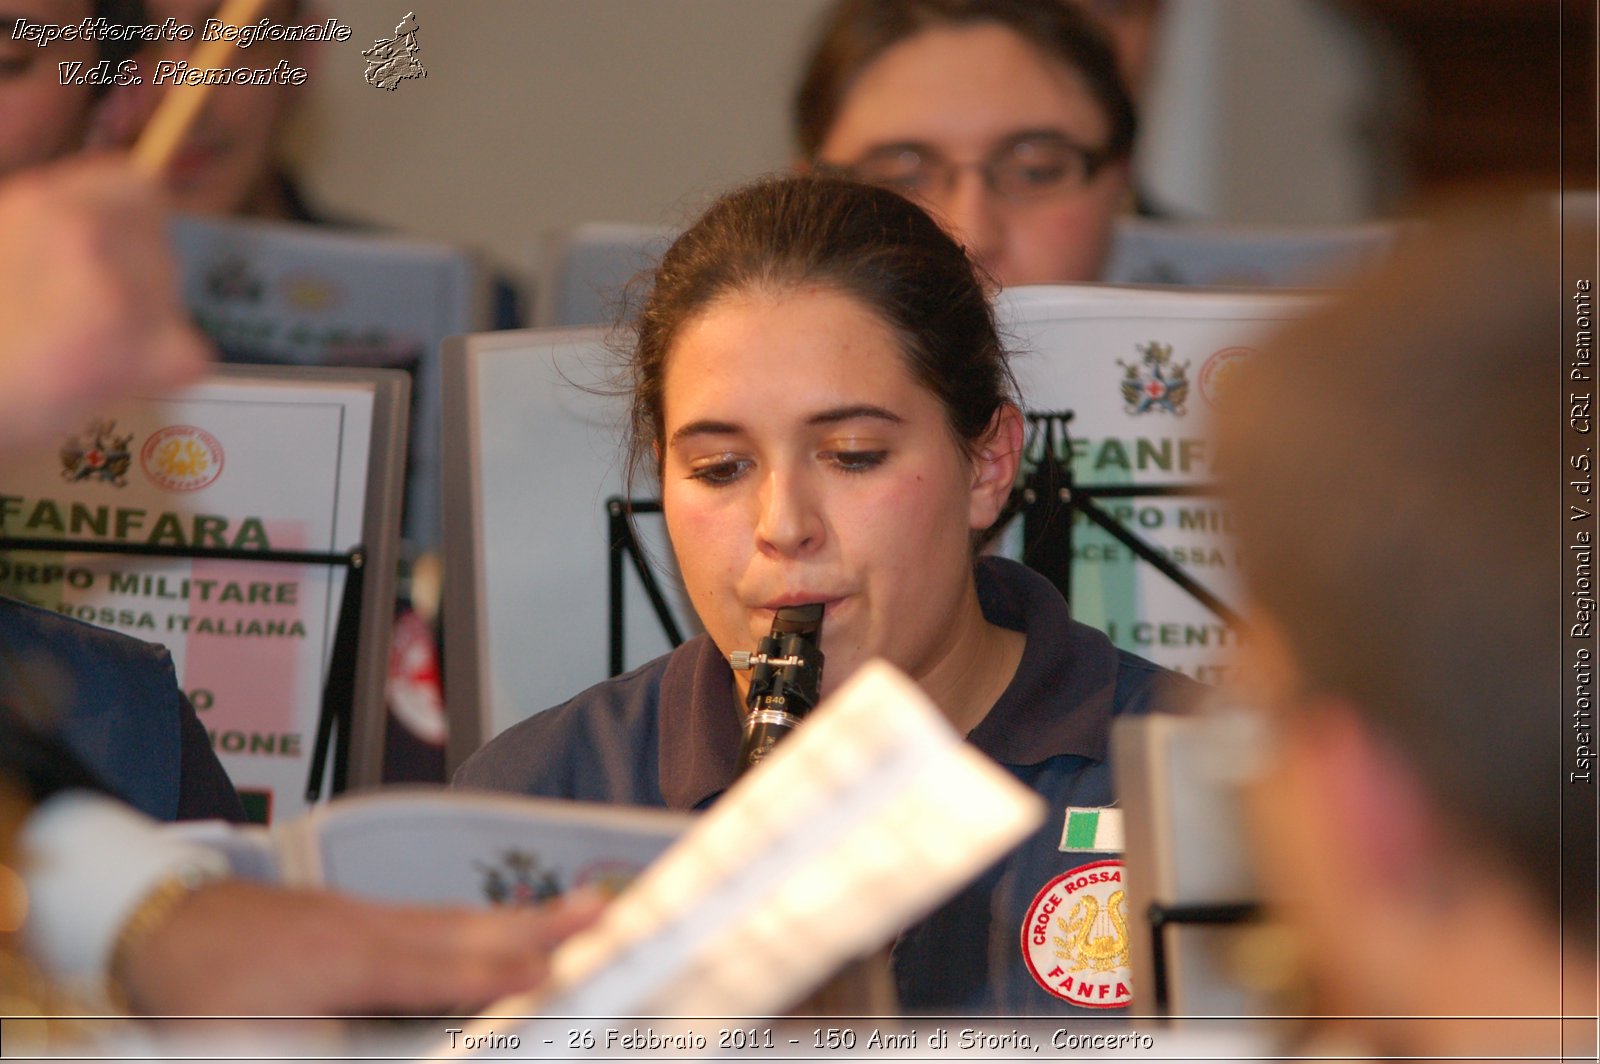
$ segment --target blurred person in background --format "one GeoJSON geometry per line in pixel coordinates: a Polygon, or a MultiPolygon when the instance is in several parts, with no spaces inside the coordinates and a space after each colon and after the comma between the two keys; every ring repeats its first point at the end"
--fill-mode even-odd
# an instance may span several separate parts
{"type": "MultiPolygon", "coordinates": [[[[197,215],[231,216],[342,228],[373,234],[379,232],[361,219],[326,212],[308,197],[287,159],[295,112],[305,101],[309,84],[219,85],[211,88],[199,116],[163,175],[173,209],[197,215]]],[[[442,740],[443,710],[434,604],[440,597],[437,553],[423,552],[404,569],[402,605],[396,621],[398,646],[392,665],[390,704],[415,706],[410,713],[393,713],[387,730],[386,779],[442,782],[445,778],[442,740]]],[[[205,23],[218,15],[220,0],[144,0],[149,22],[193,27],[196,35],[188,41],[163,39],[140,50],[139,60],[145,83],[117,90],[108,138],[131,145],[167,90],[152,83],[158,64],[188,62],[205,23]]],[[[261,38],[229,62],[267,69],[283,62],[317,76],[319,59],[330,44],[320,41],[286,41],[261,38]]],[[[523,323],[521,294],[506,277],[497,273],[490,277],[492,328],[516,328],[523,323]]],[[[331,15],[307,0],[269,0],[259,17],[279,27],[318,24],[331,15]]],[[[413,423],[412,463],[421,449],[437,447],[437,439],[424,439],[422,422],[413,423]]],[[[224,350],[225,361],[274,361],[255,352],[224,350]]],[[[418,503],[407,501],[408,516],[418,503]]]]}
{"type": "Polygon", "coordinates": [[[795,97],[794,124],[801,167],[840,174],[900,191],[929,209],[1001,286],[1097,280],[1110,253],[1113,222],[1131,198],[1129,158],[1136,132],[1135,109],[1109,44],[1092,19],[1066,0],[841,0],[826,11],[795,97]]]}
{"type": "MultiPolygon", "coordinates": [[[[360,219],[327,212],[309,198],[286,158],[295,112],[304,103],[310,79],[318,76],[318,59],[329,44],[318,41],[286,41],[263,38],[237,54],[236,62],[267,69],[281,62],[309,71],[306,84],[213,85],[200,115],[163,177],[175,210],[192,214],[235,216],[370,230],[371,226],[360,219]]],[[[106,138],[130,145],[161,98],[162,89],[149,83],[156,64],[188,61],[201,27],[219,11],[220,0],[143,0],[149,21],[160,25],[168,19],[197,30],[191,41],[162,40],[141,49],[138,60],[146,77],[144,85],[118,90],[106,138]]],[[[493,328],[515,328],[523,325],[522,296],[508,279],[498,274],[492,277],[493,328]]],[[[270,0],[260,16],[279,26],[303,26],[320,22],[329,15],[307,0],[270,0]]]]}
{"type": "Polygon", "coordinates": [[[80,150],[91,138],[97,106],[105,99],[138,47],[138,40],[41,40],[46,28],[71,26],[75,31],[85,18],[105,18],[114,29],[104,37],[118,37],[117,30],[135,28],[143,19],[143,5],[137,0],[0,0],[0,178],[80,150]],[[82,64],[77,68],[63,68],[60,64],[82,64]],[[63,69],[76,72],[64,78],[63,69]]]}
{"type": "MultiPolygon", "coordinates": [[[[1445,220],[1342,302],[1293,325],[1239,371],[1219,412],[1219,468],[1236,522],[1250,621],[1241,663],[1246,695],[1264,710],[1275,740],[1250,804],[1266,894],[1298,938],[1316,1015],[1394,1017],[1356,1030],[1386,1056],[1555,1055],[1559,1016],[1592,1010],[1596,984],[1593,782],[1568,777],[1578,746],[1594,747],[1592,721],[1573,734],[1562,665],[1572,646],[1592,652],[1593,637],[1568,639],[1562,620],[1563,567],[1587,564],[1561,497],[1565,481],[1587,478],[1560,450],[1566,412],[1562,344],[1573,312],[1561,289],[1562,261],[1554,220],[1510,205],[1467,221],[1445,220]],[[1582,832],[1562,834],[1563,794],[1589,803],[1582,832]]],[[[1565,1049],[1593,1060],[1593,1018],[1585,1039],[1565,1049]]],[[[1593,230],[1568,250],[1593,255],[1593,230]]]]}
{"type": "MultiPolygon", "coordinates": [[[[305,85],[271,84],[211,85],[202,111],[163,174],[172,209],[193,214],[228,215],[316,223],[330,220],[307,204],[282,155],[292,113],[306,91],[305,85]]],[[[148,22],[161,25],[169,19],[196,32],[188,42],[163,38],[140,49],[138,59],[143,84],[119,89],[107,137],[131,145],[168,88],[153,83],[158,64],[188,61],[206,21],[218,15],[219,0],[143,0],[148,22]]],[[[314,71],[320,43],[261,39],[235,53],[231,63],[269,69],[281,61],[314,71]]],[[[308,21],[308,5],[300,0],[270,0],[259,15],[277,25],[296,26],[308,21]]]]}

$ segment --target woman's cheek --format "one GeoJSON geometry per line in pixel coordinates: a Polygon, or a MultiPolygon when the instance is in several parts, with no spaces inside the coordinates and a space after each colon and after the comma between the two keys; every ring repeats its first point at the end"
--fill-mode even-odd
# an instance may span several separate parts
{"type": "Polygon", "coordinates": [[[891,536],[901,543],[936,540],[946,532],[948,521],[955,520],[964,530],[967,502],[961,487],[964,470],[946,468],[941,461],[905,471],[902,475],[888,479],[876,486],[870,497],[857,500],[854,507],[855,525],[878,537],[891,536]]]}
{"type": "Polygon", "coordinates": [[[687,554],[715,556],[724,553],[741,537],[751,535],[737,508],[699,500],[664,504],[668,532],[681,559],[687,554]]]}
{"type": "Polygon", "coordinates": [[[743,529],[735,509],[703,500],[672,499],[664,498],[667,530],[681,573],[698,608],[703,611],[732,597],[731,593],[747,550],[740,545],[749,542],[753,534],[749,529],[743,529]]]}

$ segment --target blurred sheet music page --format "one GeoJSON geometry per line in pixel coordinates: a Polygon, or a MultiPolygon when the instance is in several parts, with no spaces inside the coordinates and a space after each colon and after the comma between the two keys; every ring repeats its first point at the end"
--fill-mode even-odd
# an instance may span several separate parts
{"type": "Polygon", "coordinates": [[[865,666],[760,765],[737,784],[615,902],[597,925],[563,945],[553,958],[551,982],[543,993],[502,999],[483,1014],[500,1018],[529,1015],[602,1017],[770,1015],[797,1001],[846,962],[869,951],[930,910],[1020,841],[1043,820],[1042,801],[960,738],[915,683],[884,663],[865,666]]]}

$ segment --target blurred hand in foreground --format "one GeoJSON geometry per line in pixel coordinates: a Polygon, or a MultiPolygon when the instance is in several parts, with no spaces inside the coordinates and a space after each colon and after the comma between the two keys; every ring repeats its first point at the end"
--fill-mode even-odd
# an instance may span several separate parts
{"type": "Polygon", "coordinates": [[[592,923],[605,904],[602,898],[579,895],[536,908],[484,910],[389,906],[322,891],[288,890],[229,880],[199,889],[123,958],[118,975],[135,1011],[153,1015],[308,1015],[453,1012],[478,1008],[503,995],[529,990],[546,979],[551,950],[564,939],[592,923]]]}
{"type": "Polygon", "coordinates": [[[159,189],[123,159],[80,159],[29,170],[0,183],[0,352],[0,450],[31,444],[53,432],[76,430],[75,422],[116,399],[177,388],[201,376],[209,359],[210,347],[190,323],[180,301],[159,189]]]}

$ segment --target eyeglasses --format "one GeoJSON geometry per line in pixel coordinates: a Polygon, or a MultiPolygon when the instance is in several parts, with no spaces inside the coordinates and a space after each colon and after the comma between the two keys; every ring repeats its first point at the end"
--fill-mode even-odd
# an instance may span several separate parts
{"type": "Polygon", "coordinates": [[[990,192],[1012,202],[1034,202],[1085,188],[1114,156],[1108,151],[1087,148],[1058,133],[1033,133],[1012,137],[982,162],[953,163],[928,145],[911,142],[878,147],[853,164],[816,164],[819,171],[884,187],[921,200],[937,200],[948,196],[954,188],[957,174],[968,169],[978,171],[990,192]]]}

